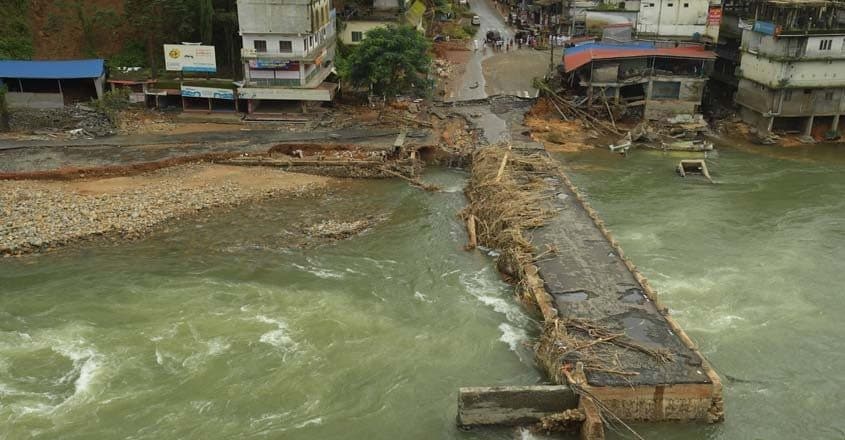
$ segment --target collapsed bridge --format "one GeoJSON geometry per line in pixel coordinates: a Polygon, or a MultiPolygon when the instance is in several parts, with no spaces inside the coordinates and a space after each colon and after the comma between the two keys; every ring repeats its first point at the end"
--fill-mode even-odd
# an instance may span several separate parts
{"type": "Polygon", "coordinates": [[[464,388],[460,392],[458,422],[462,426],[536,423],[539,428],[549,430],[564,425],[578,425],[582,438],[603,439],[603,420],[625,424],[629,422],[691,421],[718,422],[724,418],[721,380],[697,348],[669,314],[646,279],[640,274],[560,167],[538,144],[528,143],[516,147],[492,146],[478,150],[473,157],[471,182],[467,192],[470,204],[462,214],[467,222],[471,247],[477,243],[503,250],[498,262],[499,270],[516,283],[520,301],[533,307],[543,316],[543,329],[535,348],[537,360],[557,386],[546,387],[464,388]]]}

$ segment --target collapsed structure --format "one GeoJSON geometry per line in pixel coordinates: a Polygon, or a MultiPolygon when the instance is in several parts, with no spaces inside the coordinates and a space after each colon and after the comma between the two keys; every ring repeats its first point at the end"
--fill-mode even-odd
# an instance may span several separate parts
{"type": "Polygon", "coordinates": [[[579,96],[586,96],[586,108],[612,106],[626,108],[626,113],[641,115],[650,120],[666,119],[681,114],[693,114],[699,111],[706,81],[716,55],[699,44],[664,42],[634,41],[626,43],[589,43],[567,49],[564,58],[564,71],[571,75],[570,83],[579,96]]]}
{"type": "Polygon", "coordinates": [[[741,31],[741,43],[738,49],[738,66],[734,72],[737,79],[735,102],[739,105],[741,118],[764,135],[776,130],[796,132],[816,138],[837,138],[840,130],[840,117],[845,111],[845,24],[845,9],[840,2],[825,0],[764,0],[751,3],[739,3],[732,5],[732,11],[738,15],[736,22],[741,31]]]}

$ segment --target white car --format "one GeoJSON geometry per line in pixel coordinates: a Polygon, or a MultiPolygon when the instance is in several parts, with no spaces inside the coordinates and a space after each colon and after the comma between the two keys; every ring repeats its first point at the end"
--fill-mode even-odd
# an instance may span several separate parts
{"type": "Polygon", "coordinates": [[[471,22],[472,25],[480,25],[481,23],[481,17],[477,15],[476,15],[472,17],[471,22]]]}

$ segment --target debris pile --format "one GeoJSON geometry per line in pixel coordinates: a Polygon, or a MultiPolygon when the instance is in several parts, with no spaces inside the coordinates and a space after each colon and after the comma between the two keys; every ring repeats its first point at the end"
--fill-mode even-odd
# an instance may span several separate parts
{"type": "Polygon", "coordinates": [[[517,291],[522,301],[529,304],[535,301],[534,287],[524,269],[533,262],[533,247],[524,232],[544,225],[556,213],[549,202],[554,193],[545,191],[550,185],[537,175],[559,172],[558,165],[544,153],[528,153],[513,151],[501,146],[492,146],[475,151],[473,156],[470,185],[467,190],[469,205],[461,212],[470,232],[470,248],[474,245],[473,241],[485,246],[502,250],[496,264],[501,272],[519,284],[517,291]]]}
{"type": "Polygon", "coordinates": [[[302,232],[308,237],[335,241],[339,240],[343,240],[362,233],[369,229],[377,223],[384,220],[385,216],[375,216],[371,215],[361,219],[352,221],[340,221],[332,219],[327,219],[315,224],[307,225],[300,225],[302,232]]]}
{"type": "Polygon", "coordinates": [[[82,137],[101,137],[115,134],[115,127],[105,114],[83,105],[78,104],[73,106],[67,106],[60,109],[14,109],[10,115],[10,125],[12,130],[20,132],[51,133],[68,132],[71,136],[82,137]]]}

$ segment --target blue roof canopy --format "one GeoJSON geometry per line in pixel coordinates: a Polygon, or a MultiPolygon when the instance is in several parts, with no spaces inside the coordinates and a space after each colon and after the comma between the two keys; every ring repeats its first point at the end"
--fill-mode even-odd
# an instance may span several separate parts
{"type": "Polygon", "coordinates": [[[100,77],[105,72],[104,60],[100,59],[92,59],[88,60],[52,61],[32,61],[0,60],[0,78],[45,79],[73,79],[96,78],[100,77]]]}

